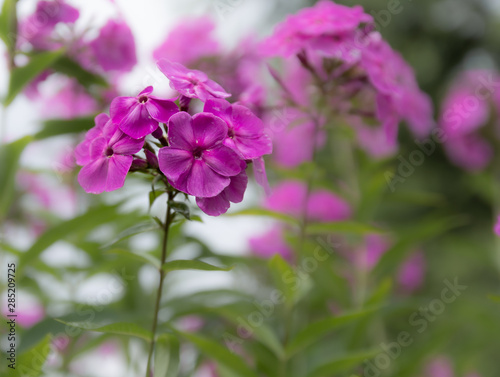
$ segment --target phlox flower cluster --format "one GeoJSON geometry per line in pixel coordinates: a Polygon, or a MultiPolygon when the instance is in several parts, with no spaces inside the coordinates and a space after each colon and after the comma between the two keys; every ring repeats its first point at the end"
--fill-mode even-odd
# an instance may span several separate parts
{"type": "Polygon", "coordinates": [[[110,115],[101,114],[96,117],[96,123],[76,149],[77,163],[83,166],[78,177],[80,184],[87,192],[96,194],[117,189],[123,186],[127,174],[132,170],[140,170],[155,175],[162,174],[173,189],[195,197],[199,207],[207,214],[217,216],[227,211],[231,203],[242,202],[248,180],[246,169],[252,162],[257,165],[256,174],[260,174],[258,182],[266,182],[262,156],[272,153],[272,145],[264,131],[262,121],[246,107],[237,103],[231,104],[225,100],[230,94],[201,71],[188,69],[181,64],[162,59],[158,63],[158,68],[169,78],[171,87],[180,94],[176,99],[165,99],[152,95],[153,87],[147,87],[135,97],[117,97],[111,102],[110,115]],[[189,102],[193,99],[204,102],[203,111],[195,113],[189,109],[189,102]],[[144,157],[137,154],[144,149],[144,157]]]}

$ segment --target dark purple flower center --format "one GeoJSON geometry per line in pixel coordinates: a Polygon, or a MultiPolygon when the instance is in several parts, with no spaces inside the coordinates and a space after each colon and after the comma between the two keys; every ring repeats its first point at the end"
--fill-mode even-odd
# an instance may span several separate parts
{"type": "Polygon", "coordinates": [[[193,150],[193,157],[198,160],[201,159],[203,150],[200,148],[195,148],[197,149],[193,150]]]}
{"type": "Polygon", "coordinates": [[[228,137],[232,139],[234,138],[235,134],[234,130],[230,128],[228,130],[228,137]]]}
{"type": "Polygon", "coordinates": [[[114,152],[112,148],[110,147],[108,147],[105,152],[105,154],[108,158],[109,157],[113,156],[114,152]]]}
{"type": "Polygon", "coordinates": [[[145,95],[142,95],[138,98],[138,102],[141,103],[146,103],[149,99],[149,97],[145,95]]]}

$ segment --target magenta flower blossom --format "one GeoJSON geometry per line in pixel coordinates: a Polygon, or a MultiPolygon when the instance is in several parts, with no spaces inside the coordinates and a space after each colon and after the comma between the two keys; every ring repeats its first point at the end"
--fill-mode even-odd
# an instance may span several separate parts
{"type": "Polygon", "coordinates": [[[377,109],[379,117],[385,125],[385,129],[388,130],[389,137],[394,139],[397,134],[397,126],[400,119],[406,120],[412,131],[418,137],[425,137],[434,126],[432,104],[428,95],[420,91],[413,70],[403,58],[384,41],[378,32],[372,32],[366,39],[368,44],[362,51],[360,66],[365,70],[370,82],[377,92],[377,109]]]}
{"type": "Polygon", "coordinates": [[[286,181],[281,183],[273,189],[272,195],[266,199],[264,206],[269,209],[274,211],[284,213],[296,217],[301,216],[305,208],[307,212],[307,218],[312,221],[324,222],[341,221],[350,218],[351,214],[351,209],[348,203],[334,194],[326,190],[313,190],[307,199],[307,188],[305,183],[297,181],[286,181]]]}
{"type": "Polygon", "coordinates": [[[500,109],[500,103],[493,93],[493,89],[489,87],[488,82],[498,82],[498,75],[494,72],[482,70],[471,70],[463,73],[455,80],[443,102],[439,123],[445,135],[444,147],[449,159],[454,164],[468,171],[479,171],[485,168],[493,160],[494,150],[492,143],[481,133],[481,129],[487,125],[491,113],[500,109]],[[492,109],[492,102],[496,109],[492,109]]]}
{"type": "Polygon", "coordinates": [[[20,22],[19,29],[18,43],[21,44],[28,41],[35,49],[44,50],[51,50],[61,47],[61,43],[51,40],[51,36],[56,25],[60,23],[73,24],[79,17],[79,11],[75,8],[62,0],[54,1],[39,1],[33,14],[20,22]]]}
{"type": "Polygon", "coordinates": [[[385,237],[381,235],[377,234],[370,234],[365,237],[365,242],[363,246],[356,255],[355,264],[360,268],[364,270],[370,270],[375,267],[375,266],[383,255],[388,250],[391,245],[390,241],[385,237]]]}
{"type": "Polygon", "coordinates": [[[101,114],[96,119],[96,129],[90,130],[85,139],[77,148],[76,153],[77,159],[77,163],[83,166],[78,176],[78,180],[83,189],[87,192],[97,194],[107,191],[112,191],[122,187],[133,160],[133,154],[139,152],[142,148],[144,143],[144,139],[134,139],[124,134],[113,121],[108,118],[105,114],[101,114]]]}
{"type": "Polygon", "coordinates": [[[422,284],[424,279],[425,271],[425,255],[421,252],[415,252],[406,259],[400,267],[399,270],[397,279],[400,286],[407,292],[412,292],[419,288],[422,284]]]}
{"type": "Polygon", "coordinates": [[[168,123],[168,138],[170,145],[159,150],[159,168],[166,176],[174,188],[196,197],[207,198],[213,197],[221,193],[231,182],[231,178],[241,172],[241,158],[232,150],[222,144],[227,136],[228,128],[226,122],[210,113],[201,113],[191,117],[187,112],[181,112],[172,116],[168,123]]]}
{"type": "Polygon", "coordinates": [[[249,240],[249,245],[252,253],[263,258],[270,258],[277,253],[287,260],[291,260],[293,252],[290,246],[285,241],[283,226],[277,225],[261,236],[253,237],[249,240]]]}
{"type": "Polygon", "coordinates": [[[98,138],[102,136],[104,127],[110,119],[107,114],[100,114],[95,117],[95,126],[88,131],[87,132],[84,139],[80,144],[76,146],[75,151],[76,163],[81,166],[88,164],[91,160],[90,155],[90,146],[93,141],[98,138]]]}
{"type": "Polygon", "coordinates": [[[266,55],[288,57],[312,46],[317,47],[321,45],[329,46],[341,39],[352,37],[357,29],[363,24],[373,24],[373,18],[364,12],[362,7],[358,6],[352,7],[336,4],[330,1],[322,0],[312,7],[303,9],[296,14],[290,16],[283,22],[277,26],[272,36],[265,41],[262,46],[262,52],[266,55]]]}
{"type": "Polygon", "coordinates": [[[313,154],[315,149],[319,149],[325,144],[326,138],[323,130],[316,132],[314,123],[304,118],[301,114],[289,111],[289,119],[280,119],[272,118],[266,122],[273,128],[278,130],[273,136],[273,141],[274,149],[272,157],[275,162],[280,165],[287,168],[294,168],[305,162],[312,160],[313,154]]]}
{"type": "Polygon", "coordinates": [[[173,100],[163,99],[151,95],[153,87],[149,86],[136,97],[118,97],[113,100],[110,107],[110,113],[114,123],[118,124],[121,130],[129,136],[137,139],[142,138],[154,132],[159,126],[159,122],[167,123],[171,116],[179,111],[177,106],[173,100]]]}
{"type": "MultiPolygon", "coordinates": [[[[204,198],[200,197],[196,198],[196,203],[202,211],[211,216],[218,216],[227,212],[230,206],[230,203],[240,203],[243,199],[248,182],[248,178],[243,168],[242,172],[230,178],[231,182],[221,193],[213,197],[208,197],[204,198]]],[[[242,165],[246,165],[244,161],[242,165]]]]}
{"type": "Polygon", "coordinates": [[[101,29],[98,37],[89,43],[90,47],[98,63],[104,71],[111,71],[128,72],[135,66],[137,62],[135,42],[132,32],[127,24],[121,20],[109,20],[105,26],[101,29]]]}
{"type": "Polygon", "coordinates": [[[228,126],[228,133],[223,145],[228,146],[240,155],[243,159],[248,160],[255,159],[267,154],[272,153],[272,144],[268,136],[264,132],[263,122],[246,107],[241,105],[232,105],[224,99],[208,99],[204,107],[204,112],[211,113],[224,120],[228,126]]]}
{"type": "Polygon", "coordinates": [[[204,102],[209,98],[213,97],[218,98],[226,98],[231,96],[231,94],[227,93],[219,84],[209,79],[205,73],[197,70],[191,70],[179,63],[175,63],[166,59],[162,59],[157,62],[157,65],[160,70],[170,81],[170,85],[172,89],[176,90],[183,95],[190,98],[197,98],[204,102]]]}
{"type": "Polygon", "coordinates": [[[426,368],[426,376],[433,377],[454,377],[454,372],[451,364],[449,360],[443,357],[439,357],[432,361],[426,368]]]}
{"type": "Polygon", "coordinates": [[[202,57],[218,54],[220,49],[217,40],[214,38],[213,33],[215,26],[214,22],[208,17],[202,15],[202,17],[186,19],[180,22],[171,30],[163,43],[153,52],[153,56],[156,61],[164,58],[186,65],[192,63],[202,57]]]}
{"type": "Polygon", "coordinates": [[[495,234],[498,236],[500,236],[500,215],[499,217],[498,215],[497,220],[495,224],[493,229],[495,234]]]}
{"type": "Polygon", "coordinates": [[[64,79],[60,81],[66,82],[62,89],[52,96],[41,98],[41,113],[43,117],[54,119],[58,118],[69,119],[94,114],[98,111],[99,106],[96,100],[87,92],[85,88],[78,83],[75,79],[64,79]]]}

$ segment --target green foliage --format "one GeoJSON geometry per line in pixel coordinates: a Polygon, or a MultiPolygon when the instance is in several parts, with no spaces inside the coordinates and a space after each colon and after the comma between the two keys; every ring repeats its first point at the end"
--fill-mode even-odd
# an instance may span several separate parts
{"type": "Polygon", "coordinates": [[[9,86],[6,98],[4,100],[4,106],[8,106],[15,98],[26,86],[29,83],[45,70],[51,67],[53,63],[63,55],[65,51],[61,48],[60,50],[45,52],[41,52],[31,57],[28,63],[24,66],[14,68],[10,76],[9,86]]]}
{"type": "Polygon", "coordinates": [[[179,341],[175,336],[166,334],[161,334],[156,341],[155,349],[154,368],[153,377],[176,377],[179,375],[180,353],[180,345],[179,341]]]}
{"type": "Polygon", "coordinates": [[[15,190],[15,181],[16,175],[19,165],[19,160],[24,149],[32,140],[32,137],[27,136],[23,138],[11,143],[0,146],[0,220],[2,220],[6,215],[12,203],[15,190]]]}
{"type": "Polygon", "coordinates": [[[75,118],[70,120],[62,119],[52,119],[43,121],[41,130],[37,132],[34,136],[35,140],[40,140],[56,136],[70,134],[81,133],[87,131],[93,127],[94,127],[94,117],[83,117],[81,118],[75,118]]]}
{"type": "Polygon", "coordinates": [[[22,377],[37,377],[42,375],[42,370],[47,358],[51,351],[52,334],[47,334],[44,339],[39,342],[36,346],[20,355],[17,360],[16,365],[16,369],[11,375],[22,377]]]}
{"type": "Polygon", "coordinates": [[[58,319],[56,320],[60,322],[70,327],[71,327],[88,331],[97,332],[108,334],[121,335],[130,336],[140,338],[150,343],[152,336],[151,332],[134,323],[121,322],[113,323],[108,325],[100,326],[96,326],[88,322],[66,322],[58,319]]]}
{"type": "Polygon", "coordinates": [[[191,270],[212,271],[230,271],[233,267],[220,267],[216,266],[197,260],[173,260],[163,264],[162,268],[165,272],[169,271],[186,270],[191,270]]]}
{"type": "Polygon", "coordinates": [[[235,375],[243,377],[257,377],[257,374],[254,373],[240,357],[232,353],[226,348],[215,341],[203,336],[195,334],[177,331],[175,332],[177,334],[191,343],[201,351],[201,352],[222,365],[235,375]]]}

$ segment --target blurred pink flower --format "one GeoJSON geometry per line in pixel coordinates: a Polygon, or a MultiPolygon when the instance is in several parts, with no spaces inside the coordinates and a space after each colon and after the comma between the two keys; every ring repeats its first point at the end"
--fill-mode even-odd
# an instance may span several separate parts
{"type": "MultiPolygon", "coordinates": [[[[22,291],[18,291],[16,305],[14,309],[14,314],[17,315],[16,320],[17,324],[25,328],[29,328],[33,326],[42,320],[45,316],[45,312],[44,308],[40,302],[33,296],[22,291]]],[[[4,295],[5,298],[3,302],[2,309],[2,315],[8,318],[7,316],[13,313],[10,312],[7,300],[7,294],[4,295]]]]}
{"type": "Polygon", "coordinates": [[[47,118],[55,118],[70,119],[93,114],[98,111],[99,106],[96,100],[87,92],[85,88],[78,83],[75,79],[64,79],[64,86],[55,95],[47,97],[42,97],[41,102],[41,115],[47,118]]]}
{"type": "Polygon", "coordinates": [[[202,16],[197,18],[189,18],[178,23],[168,34],[165,40],[159,47],[154,50],[153,54],[154,60],[166,59],[186,65],[188,65],[203,57],[218,54],[220,49],[217,40],[214,38],[213,33],[215,26],[214,22],[207,16],[202,16]]]}
{"type": "Polygon", "coordinates": [[[55,26],[59,23],[66,23],[70,24],[75,22],[79,16],[79,11],[75,8],[68,4],[63,0],[57,0],[53,1],[38,1],[35,12],[25,19],[20,21],[18,28],[19,32],[18,39],[18,43],[21,47],[26,42],[32,45],[36,50],[51,50],[56,49],[62,46],[61,42],[55,41],[52,37],[55,26]]]}
{"type": "Polygon", "coordinates": [[[312,46],[318,47],[324,44],[329,45],[336,40],[350,37],[360,25],[367,23],[369,24],[373,23],[372,17],[364,12],[362,7],[358,6],[352,7],[336,4],[330,1],[322,0],[312,7],[300,10],[297,14],[288,16],[285,21],[279,24],[275,29],[273,35],[263,42],[261,49],[263,53],[269,56],[277,56],[288,57],[312,46]]]}
{"type": "Polygon", "coordinates": [[[179,322],[178,326],[182,331],[191,332],[197,332],[204,326],[205,322],[205,321],[202,317],[195,315],[189,315],[184,317],[183,317],[177,322],[179,322]]]}
{"type": "Polygon", "coordinates": [[[364,245],[360,248],[356,254],[355,262],[356,266],[364,270],[371,270],[379,261],[382,256],[391,246],[391,242],[385,237],[381,235],[377,234],[372,234],[365,236],[364,245]]]}
{"type": "Polygon", "coordinates": [[[105,71],[129,72],[137,63],[135,41],[131,30],[124,20],[109,20],[101,29],[97,38],[90,42],[89,46],[99,66],[105,71]]]}
{"type": "MultiPolygon", "coordinates": [[[[386,106],[391,106],[397,123],[391,127],[396,128],[400,118],[408,122],[409,127],[416,136],[423,137],[427,135],[434,126],[432,103],[428,95],[420,91],[413,69],[381,36],[378,32],[372,32],[367,38],[367,46],[362,49],[362,56],[360,60],[360,66],[365,70],[370,82],[380,95],[386,96],[386,106]]],[[[393,131],[388,134],[392,137],[398,136],[393,131]]],[[[382,117],[387,120],[387,115],[382,117]]]]}
{"type": "MultiPolygon", "coordinates": [[[[497,93],[493,93],[494,89],[489,87],[488,82],[497,82],[500,78],[496,72],[484,70],[470,70],[463,73],[456,78],[443,102],[439,123],[446,136],[444,146],[447,154],[452,163],[468,171],[478,171],[484,169],[491,161],[494,153],[492,143],[479,133],[480,129],[487,125],[492,111],[492,105],[496,106],[497,112],[500,108],[500,104],[496,100],[497,93]]],[[[498,130],[493,131],[498,137],[498,130]]]]}
{"type": "Polygon", "coordinates": [[[269,209],[275,211],[298,217],[302,216],[303,210],[307,208],[307,218],[311,221],[316,221],[325,222],[346,220],[352,215],[350,206],[346,201],[329,191],[321,189],[312,191],[307,198],[307,187],[305,183],[297,181],[285,181],[273,188],[273,192],[265,201],[264,206],[269,209]]]}
{"type": "Polygon", "coordinates": [[[454,377],[454,374],[452,366],[449,360],[443,357],[440,357],[430,362],[426,368],[426,377],[454,377]]]}
{"type": "Polygon", "coordinates": [[[411,292],[419,288],[422,284],[424,279],[425,271],[425,255],[421,252],[414,252],[406,259],[400,267],[398,273],[397,279],[400,286],[407,292],[411,292]]]}
{"type": "Polygon", "coordinates": [[[293,252],[290,246],[285,242],[284,235],[284,228],[280,225],[275,225],[267,232],[262,235],[253,237],[249,239],[249,245],[252,253],[263,258],[269,258],[276,254],[280,255],[284,258],[288,260],[292,259],[293,252]]]}
{"type": "Polygon", "coordinates": [[[497,221],[494,226],[494,233],[498,236],[500,236],[500,216],[498,216],[497,219],[497,221]]]}

